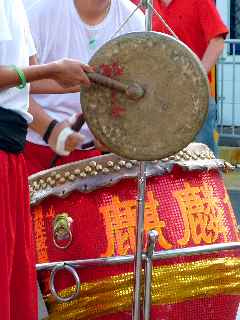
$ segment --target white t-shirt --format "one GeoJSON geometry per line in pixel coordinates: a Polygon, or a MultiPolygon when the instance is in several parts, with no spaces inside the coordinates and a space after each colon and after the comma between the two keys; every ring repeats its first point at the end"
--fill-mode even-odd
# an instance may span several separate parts
{"type": "MultiPolygon", "coordinates": [[[[45,63],[65,57],[69,58],[78,59],[84,63],[88,63],[93,54],[105,43],[112,38],[113,35],[122,23],[136,7],[130,0],[112,0],[111,6],[108,14],[102,22],[95,26],[86,25],[80,18],[77,12],[74,4],[74,0],[42,0],[27,11],[29,19],[31,31],[36,45],[39,63],[45,63]]],[[[39,104],[45,108],[49,115],[58,120],[61,121],[77,112],[81,112],[79,92],[74,94],[54,95],[35,95],[34,97],[39,104]]],[[[138,10],[121,31],[118,35],[136,31],[144,31],[145,25],[145,20],[142,12],[138,10]]],[[[28,141],[38,144],[45,144],[41,137],[36,133],[29,129],[28,141]]],[[[81,131],[86,137],[85,142],[89,142],[93,138],[85,123],[81,131]]]]}
{"type": "Polygon", "coordinates": [[[25,7],[25,9],[30,10],[32,6],[33,6],[38,2],[42,0],[23,0],[23,3],[25,7]]]}
{"type": "MultiPolygon", "coordinates": [[[[36,52],[30,32],[29,27],[23,5],[21,0],[0,0],[0,65],[15,65],[19,67],[24,67],[29,66],[29,57],[37,53],[36,52]]],[[[23,89],[19,89],[16,87],[0,91],[0,106],[7,109],[10,109],[19,113],[29,122],[32,120],[32,116],[27,112],[29,104],[29,84],[23,89]]]]}

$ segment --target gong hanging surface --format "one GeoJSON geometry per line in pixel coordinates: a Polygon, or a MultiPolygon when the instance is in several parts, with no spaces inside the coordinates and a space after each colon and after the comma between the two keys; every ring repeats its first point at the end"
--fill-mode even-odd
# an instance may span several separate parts
{"type": "Polygon", "coordinates": [[[88,88],[83,88],[81,92],[81,103],[87,124],[96,138],[109,148],[112,152],[125,158],[145,161],[161,159],[179,151],[192,141],[202,126],[206,116],[208,108],[209,92],[207,76],[198,58],[186,45],[170,36],[154,32],[134,32],[111,40],[98,50],[89,63],[101,74],[128,85],[136,84],[144,88],[144,96],[136,100],[130,98],[123,92],[94,83],[88,88]]]}

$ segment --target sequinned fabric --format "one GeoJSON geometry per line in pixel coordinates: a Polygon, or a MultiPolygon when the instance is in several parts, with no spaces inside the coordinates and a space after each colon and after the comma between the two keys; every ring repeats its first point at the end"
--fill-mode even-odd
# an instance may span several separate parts
{"type": "MultiPolygon", "coordinates": [[[[38,263],[133,254],[135,249],[137,183],[134,179],[122,181],[115,185],[86,194],[75,192],[63,199],[53,197],[32,208],[32,214],[35,234],[38,263]],[[73,242],[67,250],[61,250],[55,247],[53,241],[53,223],[55,216],[65,211],[73,220],[72,226],[73,242]]],[[[159,235],[156,251],[234,241],[239,241],[235,217],[221,175],[217,170],[188,172],[176,166],[171,173],[162,176],[149,178],[147,182],[145,214],[145,233],[151,229],[157,230],[159,235]]],[[[233,320],[237,310],[240,281],[239,268],[240,261],[238,252],[223,252],[215,254],[176,258],[154,263],[155,267],[154,275],[152,320],[233,320]],[[200,309],[205,316],[202,319],[200,309]]],[[[47,297],[51,319],[97,319],[106,320],[131,319],[132,265],[109,266],[78,270],[82,284],[80,298],[67,304],[55,304],[49,296],[47,297]]],[[[67,295],[71,292],[72,280],[68,274],[62,272],[57,276],[56,283],[59,290],[66,288],[67,295]]],[[[41,271],[39,278],[41,287],[45,295],[49,294],[49,274],[41,271]]]]}

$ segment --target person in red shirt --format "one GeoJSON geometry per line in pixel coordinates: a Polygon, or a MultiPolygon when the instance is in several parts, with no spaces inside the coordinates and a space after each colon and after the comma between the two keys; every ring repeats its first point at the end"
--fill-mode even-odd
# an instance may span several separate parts
{"type": "MultiPolygon", "coordinates": [[[[228,29],[222,20],[215,5],[214,0],[153,0],[154,7],[164,19],[180,40],[186,44],[199,58],[208,74],[215,65],[224,48],[224,40],[228,33],[228,29]]],[[[214,99],[210,99],[208,116],[204,125],[195,140],[207,144],[217,155],[217,146],[216,139],[214,139],[216,130],[217,108],[214,99]]],[[[153,16],[153,30],[159,32],[170,34],[169,30],[164,25],[155,13],[153,16]]],[[[140,2],[137,0],[132,0],[136,5],[140,2]]]]}
{"type": "MultiPolygon", "coordinates": [[[[155,0],[154,3],[155,8],[165,20],[181,41],[183,41],[200,59],[206,71],[209,72],[216,63],[224,47],[224,39],[228,33],[228,29],[223,22],[219,14],[215,5],[214,0],[155,0]]],[[[153,16],[153,30],[170,34],[167,29],[156,15],[153,16]]]]}

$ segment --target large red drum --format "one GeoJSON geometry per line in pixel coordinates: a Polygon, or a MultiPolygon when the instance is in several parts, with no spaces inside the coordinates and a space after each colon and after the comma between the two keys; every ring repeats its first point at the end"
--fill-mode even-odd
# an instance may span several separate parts
{"type": "MultiPolygon", "coordinates": [[[[127,161],[110,154],[91,159],[84,160],[41,172],[30,177],[32,212],[36,243],[37,263],[42,263],[95,258],[132,255],[135,250],[137,178],[138,169],[136,161],[127,161]]],[[[220,171],[225,167],[224,161],[216,160],[207,147],[201,144],[192,144],[176,155],[161,161],[147,163],[147,180],[145,214],[145,232],[154,229],[160,233],[155,251],[239,241],[239,237],[235,218],[220,171]]],[[[238,251],[223,251],[218,253],[168,259],[154,262],[152,293],[153,308],[151,314],[151,320],[236,320],[240,289],[240,261],[238,251]]],[[[39,272],[39,282],[49,310],[49,319],[86,319],[117,320],[131,319],[131,311],[133,284],[133,264],[119,264],[108,266],[99,266],[77,269],[81,282],[80,296],[71,302],[57,303],[49,292],[49,272],[43,271],[39,272]]],[[[65,272],[58,272],[55,285],[63,296],[71,295],[74,290],[72,278],[65,272]]]]}

